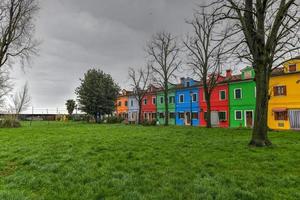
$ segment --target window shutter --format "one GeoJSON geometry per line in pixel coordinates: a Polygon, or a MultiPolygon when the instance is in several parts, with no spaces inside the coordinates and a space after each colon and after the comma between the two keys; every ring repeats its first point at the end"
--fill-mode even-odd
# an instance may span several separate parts
{"type": "Polygon", "coordinates": [[[286,86],[283,86],[283,95],[287,96],[285,95],[287,95],[287,91],[286,86]]]}
{"type": "Polygon", "coordinates": [[[278,96],[278,91],[276,86],[273,87],[274,95],[274,96],[278,96]]]}

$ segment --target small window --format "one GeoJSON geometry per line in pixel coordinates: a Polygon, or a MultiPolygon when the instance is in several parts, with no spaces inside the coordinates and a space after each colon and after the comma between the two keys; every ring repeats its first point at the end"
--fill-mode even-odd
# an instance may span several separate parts
{"type": "Polygon", "coordinates": [[[238,88],[240,89],[235,89],[234,92],[234,98],[237,99],[241,99],[242,97],[242,89],[238,88]]]}
{"type": "Polygon", "coordinates": [[[227,91],[223,90],[219,92],[219,96],[220,100],[226,100],[226,92],[227,91]]]}
{"type": "Polygon", "coordinates": [[[184,101],[184,95],[182,94],[180,95],[179,96],[179,103],[183,103],[184,101]]]}
{"type": "Polygon", "coordinates": [[[194,93],[192,95],[192,102],[196,102],[197,100],[197,95],[198,94],[194,93]]]}
{"type": "Polygon", "coordinates": [[[207,112],[204,112],[204,120],[207,121],[207,112]]]}
{"type": "Polygon", "coordinates": [[[147,99],[144,99],[144,105],[147,105],[147,99]]]}
{"type": "Polygon", "coordinates": [[[164,97],[160,97],[160,103],[163,104],[164,102],[164,97]]]}
{"type": "Polygon", "coordinates": [[[286,96],[287,93],[286,86],[276,86],[273,88],[274,92],[274,96],[286,96]]]}
{"type": "Polygon", "coordinates": [[[170,112],[169,114],[169,118],[172,119],[176,118],[175,117],[175,113],[174,112],[170,112]]]}
{"type": "Polygon", "coordinates": [[[192,119],[198,119],[199,115],[198,117],[198,112],[192,112],[192,119]]]}
{"type": "Polygon", "coordinates": [[[290,64],[288,68],[288,71],[291,72],[295,72],[296,70],[296,64],[290,64]]]}
{"type": "Polygon", "coordinates": [[[235,111],[235,120],[242,120],[242,111],[235,111]]]}
{"type": "Polygon", "coordinates": [[[148,119],[148,114],[146,113],[144,113],[144,119],[148,119]]]}
{"type": "Polygon", "coordinates": [[[159,118],[164,118],[164,113],[159,113],[159,118]]]}
{"type": "Polygon", "coordinates": [[[125,101],[125,105],[127,108],[128,104],[128,101],[125,101]]]}
{"type": "Polygon", "coordinates": [[[288,117],[287,116],[287,111],[282,111],[284,112],[275,112],[274,118],[275,116],[275,120],[285,120],[286,121],[288,117]]]}
{"type": "Polygon", "coordinates": [[[133,100],[131,100],[130,103],[133,108],[133,100]]]}
{"type": "Polygon", "coordinates": [[[154,96],[152,99],[152,104],[155,105],[156,105],[156,98],[154,96]]]}
{"type": "Polygon", "coordinates": [[[190,81],[186,82],[186,87],[190,87],[190,82],[188,82],[190,81]]]}
{"type": "Polygon", "coordinates": [[[175,102],[175,97],[174,96],[170,96],[169,98],[169,102],[170,104],[174,104],[175,102]]]}
{"type": "Polygon", "coordinates": [[[244,74],[244,78],[247,79],[253,78],[252,77],[252,72],[250,71],[245,71],[244,74]]]}
{"type": "Polygon", "coordinates": [[[121,106],[122,104],[122,102],[120,100],[118,103],[118,106],[121,106]]]}
{"type": "Polygon", "coordinates": [[[226,121],[227,117],[226,116],[226,112],[225,111],[221,111],[219,112],[218,113],[219,117],[219,121],[226,121]]]}
{"type": "Polygon", "coordinates": [[[179,119],[184,119],[184,113],[179,113],[179,119]]]}
{"type": "Polygon", "coordinates": [[[152,113],[152,119],[156,119],[157,118],[157,114],[156,113],[152,113]]]}

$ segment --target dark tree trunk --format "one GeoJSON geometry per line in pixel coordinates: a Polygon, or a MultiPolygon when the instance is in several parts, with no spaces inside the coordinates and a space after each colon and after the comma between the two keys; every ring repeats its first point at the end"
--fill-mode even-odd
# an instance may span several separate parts
{"type": "Polygon", "coordinates": [[[165,105],[165,124],[163,125],[168,126],[169,124],[169,117],[168,102],[168,83],[165,84],[164,96],[165,102],[164,101],[165,105]]]}
{"type": "Polygon", "coordinates": [[[257,69],[255,77],[256,85],[256,89],[257,93],[256,98],[256,108],[254,122],[254,127],[252,133],[252,138],[249,144],[250,146],[254,146],[259,147],[269,146],[272,144],[268,138],[268,134],[267,136],[268,131],[267,118],[268,111],[269,89],[269,79],[270,73],[268,69],[265,64],[260,64],[263,66],[258,66],[257,69]]]}
{"type": "Polygon", "coordinates": [[[139,105],[138,118],[138,124],[141,124],[142,120],[142,101],[139,101],[139,105]]]}
{"type": "Polygon", "coordinates": [[[207,108],[207,116],[206,127],[208,128],[212,128],[211,119],[211,107],[210,98],[209,96],[206,100],[207,108]]]}

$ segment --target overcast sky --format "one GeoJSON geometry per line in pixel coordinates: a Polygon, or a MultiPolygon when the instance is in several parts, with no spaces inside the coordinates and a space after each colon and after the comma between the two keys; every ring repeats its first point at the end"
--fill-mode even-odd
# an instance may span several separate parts
{"type": "Polygon", "coordinates": [[[137,67],[145,65],[145,58],[146,54],[144,49],[147,42],[155,32],[166,30],[173,33],[181,37],[189,30],[189,26],[185,24],[185,20],[191,18],[194,10],[202,0],[40,0],[40,6],[41,8],[36,21],[36,38],[41,41],[39,56],[33,57],[31,67],[26,67],[24,71],[14,66],[12,74],[17,87],[28,81],[32,98],[32,103],[34,107],[43,108],[64,108],[65,100],[71,98],[75,98],[74,90],[79,84],[79,80],[87,70],[92,67],[100,68],[105,72],[111,74],[121,87],[128,85],[127,80],[127,72],[129,67],[137,67]]]}

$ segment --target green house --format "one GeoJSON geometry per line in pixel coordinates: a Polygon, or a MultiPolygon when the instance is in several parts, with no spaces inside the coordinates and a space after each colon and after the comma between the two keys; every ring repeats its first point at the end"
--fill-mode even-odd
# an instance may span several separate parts
{"type": "MultiPolygon", "coordinates": [[[[170,89],[168,95],[168,99],[169,103],[168,107],[169,115],[169,124],[171,125],[175,125],[175,116],[176,118],[175,109],[175,85],[169,85],[170,89]]],[[[157,91],[157,118],[159,122],[159,124],[163,125],[165,122],[165,102],[164,93],[163,91],[159,91],[158,93],[157,91]]]]}
{"type": "Polygon", "coordinates": [[[250,128],[253,127],[254,120],[254,116],[256,101],[256,84],[254,81],[255,72],[254,72],[253,68],[249,66],[241,70],[241,76],[236,76],[230,81],[229,86],[229,97],[230,127],[234,128],[239,127],[246,127],[250,128]]]}

